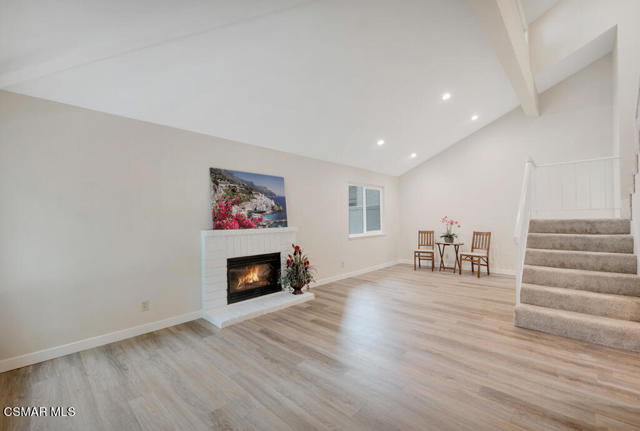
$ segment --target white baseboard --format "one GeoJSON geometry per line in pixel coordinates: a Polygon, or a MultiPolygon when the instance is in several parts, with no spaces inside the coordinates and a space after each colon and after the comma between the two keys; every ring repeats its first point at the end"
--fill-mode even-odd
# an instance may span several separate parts
{"type": "Polygon", "coordinates": [[[497,269],[492,269],[492,273],[503,275],[515,276],[516,275],[515,270],[510,269],[506,269],[496,268],[497,269]]]}
{"type": "Polygon", "coordinates": [[[202,316],[202,310],[192,312],[175,316],[165,319],[89,338],[69,343],[64,345],[53,347],[22,355],[0,360],[0,373],[56,358],[103,345],[133,337],[190,321],[201,318],[202,316]]]}
{"type": "MultiPolygon", "coordinates": [[[[490,272],[501,275],[506,275],[515,276],[515,271],[511,269],[506,269],[494,268],[492,267],[490,272]]],[[[409,259],[400,259],[399,258],[398,263],[402,264],[406,264],[413,265],[413,261],[409,259]]]]}
{"type": "MultiPolygon", "coordinates": [[[[141,325],[117,331],[38,351],[18,356],[0,360],[0,373],[74,353],[140,335],[201,318],[202,310],[196,311],[141,325]]],[[[310,288],[353,277],[399,264],[414,264],[410,259],[400,259],[368,267],[358,270],[321,279],[313,283],[310,288]]],[[[514,270],[494,269],[493,273],[505,275],[515,275],[514,270]]]]}
{"type": "Polygon", "coordinates": [[[330,277],[325,278],[318,280],[310,285],[311,289],[312,288],[337,281],[353,277],[374,271],[392,266],[401,263],[396,260],[368,267],[358,270],[330,277]]]}
{"type": "MultiPolygon", "coordinates": [[[[0,360],[0,373],[30,365],[63,356],[96,347],[173,326],[203,317],[202,310],[192,312],[180,315],[161,320],[101,335],[29,353],[22,355],[0,360]]],[[[310,287],[318,286],[343,279],[352,277],[394,265],[399,262],[393,261],[351,272],[319,280],[310,287]]]]}

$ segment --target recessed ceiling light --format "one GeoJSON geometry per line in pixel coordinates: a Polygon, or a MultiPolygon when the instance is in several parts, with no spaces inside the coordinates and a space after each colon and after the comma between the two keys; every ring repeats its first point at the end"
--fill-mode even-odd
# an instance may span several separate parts
{"type": "Polygon", "coordinates": [[[381,139],[377,141],[377,145],[380,146],[384,145],[385,143],[385,141],[381,139]]]}
{"type": "Polygon", "coordinates": [[[445,92],[442,96],[442,100],[445,101],[450,99],[451,98],[451,94],[449,92],[445,92]]]}
{"type": "Polygon", "coordinates": [[[478,115],[474,114],[473,116],[472,114],[471,120],[474,121],[478,119],[479,117],[478,115]]]}
{"type": "Polygon", "coordinates": [[[416,158],[417,156],[417,154],[415,153],[411,153],[410,158],[416,158]]]}

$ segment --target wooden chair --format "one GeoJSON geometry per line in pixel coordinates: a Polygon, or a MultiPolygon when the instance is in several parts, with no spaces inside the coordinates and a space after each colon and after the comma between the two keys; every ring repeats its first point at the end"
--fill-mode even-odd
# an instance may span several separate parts
{"type": "Polygon", "coordinates": [[[418,248],[414,250],[414,270],[416,270],[416,265],[421,268],[421,261],[425,260],[426,261],[431,260],[431,268],[433,272],[435,266],[434,241],[434,231],[418,231],[418,248]]]}
{"type": "Polygon", "coordinates": [[[490,252],[491,232],[478,232],[474,231],[472,239],[471,252],[461,252],[460,257],[459,274],[461,274],[462,262],[466,261],[471,262],[472,273],[475,272],[475,266],[478,266],[477,276],[480,277],[481,267],[484,266],[487,268],[487,275],[490,275],[489,252],[490,252]]]}

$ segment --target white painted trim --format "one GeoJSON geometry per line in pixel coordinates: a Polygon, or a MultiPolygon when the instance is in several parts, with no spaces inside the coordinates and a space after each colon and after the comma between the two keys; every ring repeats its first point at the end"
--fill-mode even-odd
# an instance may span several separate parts
{"type": "MultiPolygon", "coordinates": [[[[310,288],[314,288],[326,284],[357,276],[360,275],[400,264],[413,265],[413,261],[409,259],[399,259],[396,261],[392,261],[376,265],[347,273],[325,278],[318,280],[310,285],[310,288]]],[[[491,268],[491,272],[496,274],[503,275],[515,276],[515,271],[512,269],[503,269],[499,268],[495,269],[491,268]]]]}
{"type": "Polygon", "coordinates": [[[219,230],[205,230],[201,231],[202,238],[212,236],[218,237],[221,236],[229,236],[263,234],[269,234],[291,232],[297,232],[299,228],[295,227],[286,227],[281,228],[271,228],[249,229],[241,229],[219,230]]]}
{"type": "Polygon", "coordinates": [[[310,285],[311,288],[341,280],[353,277],[395,265],[401,262],[395,261],[396,260],[368,267],[358,270],[325,278],[318,280],[310,285]]]}
{"type": "Polygon", "coordinates": [[[175,316],[169,318],[140,325],[129,328],[92,337],[62,345],[49,348],[1,360],[0,361],[0,373],[30,365],[63,356],[85,350],[115,342],[162,329],[201,318],[203,313],[200,309],[196,311],[175,316]]]}
{"type": "MultiPolygon", "coordinates": [[[[513,269],[509,269],[491,268],[491,272],[500,275],[504,275],[515,276],[515,272],[513,269]]],[[[397,263],[402,264],[404,264],[413,265],[413,261],[409,259],[399,259],[397,263]]]]}
{"type": "MultiPolygon", "coordinates": [[[[63,356],[137,336],[201,318],[202,310],[196,311],[141,325],[101,335],[38,351],[0,360],[0,373],[30,365],[63,356]]],[[[350,272],[321,279],[311,284],[311,288],[353,277],[400,264],[413,264],[409,259],[399,259],[350,272]]],[[[499,269],[492,269],[493,273],[505,275],[515,275],[513,270],[499,269]]]]}
{"type": "Polygon", "coordinates": [[[375,237],[386,236],[385,232],[379,231],[370,231],[370,232],[358,234],[349,234],[348,238],[351,240],[356,239],[366,238],[375,237]]]}
{"type": "Polygon", "coordinates": [[[577,160],[573,161],[566,161],[549,163],[541,164],[537,164],[536,167],[543,168],[547,167],[551,167],[565,165],[570,165],[593,162],[611,160],[617,160],[621,157],[613,155],[615,156],[607,156],[588,159],[577,160]]]}
{"type": "MultiPolygon", "coordinates": [[[[347,192],[350,187],[360,187],[362,190],[362,210],[363,232],[354,234],[348,233],[348,238],[351,239],[361,238],[375,236],[384,236],[384,188],[381,186],[376,186],[353,182],[348,182],[347,192]],[[376,230],[368,231],[367,228],[366,199],[366,191],[367,189],[379,191],[380,197],[380,229],[376,230]]],[[[350,229],[350,210],[348,206],[348,212],[347,216],[348,224],[348,229],[350,229]]],[[[347,201],[349,201],[349,197],[347,193],[347,201]]]]}

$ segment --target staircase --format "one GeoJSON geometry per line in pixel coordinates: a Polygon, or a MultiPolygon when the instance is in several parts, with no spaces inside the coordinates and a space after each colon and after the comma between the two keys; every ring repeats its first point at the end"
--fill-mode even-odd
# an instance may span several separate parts
{"type": "Polygon", "coordinates": [[[637,274],[637,260],[633,252],[633,238],[630,234],[630,221],[625,219],[532,219],[529,223],[520,294],[520,303],[516,306],[514,322],[517,326],[616,348],[640,352],[640,278],[637,274]]]}

